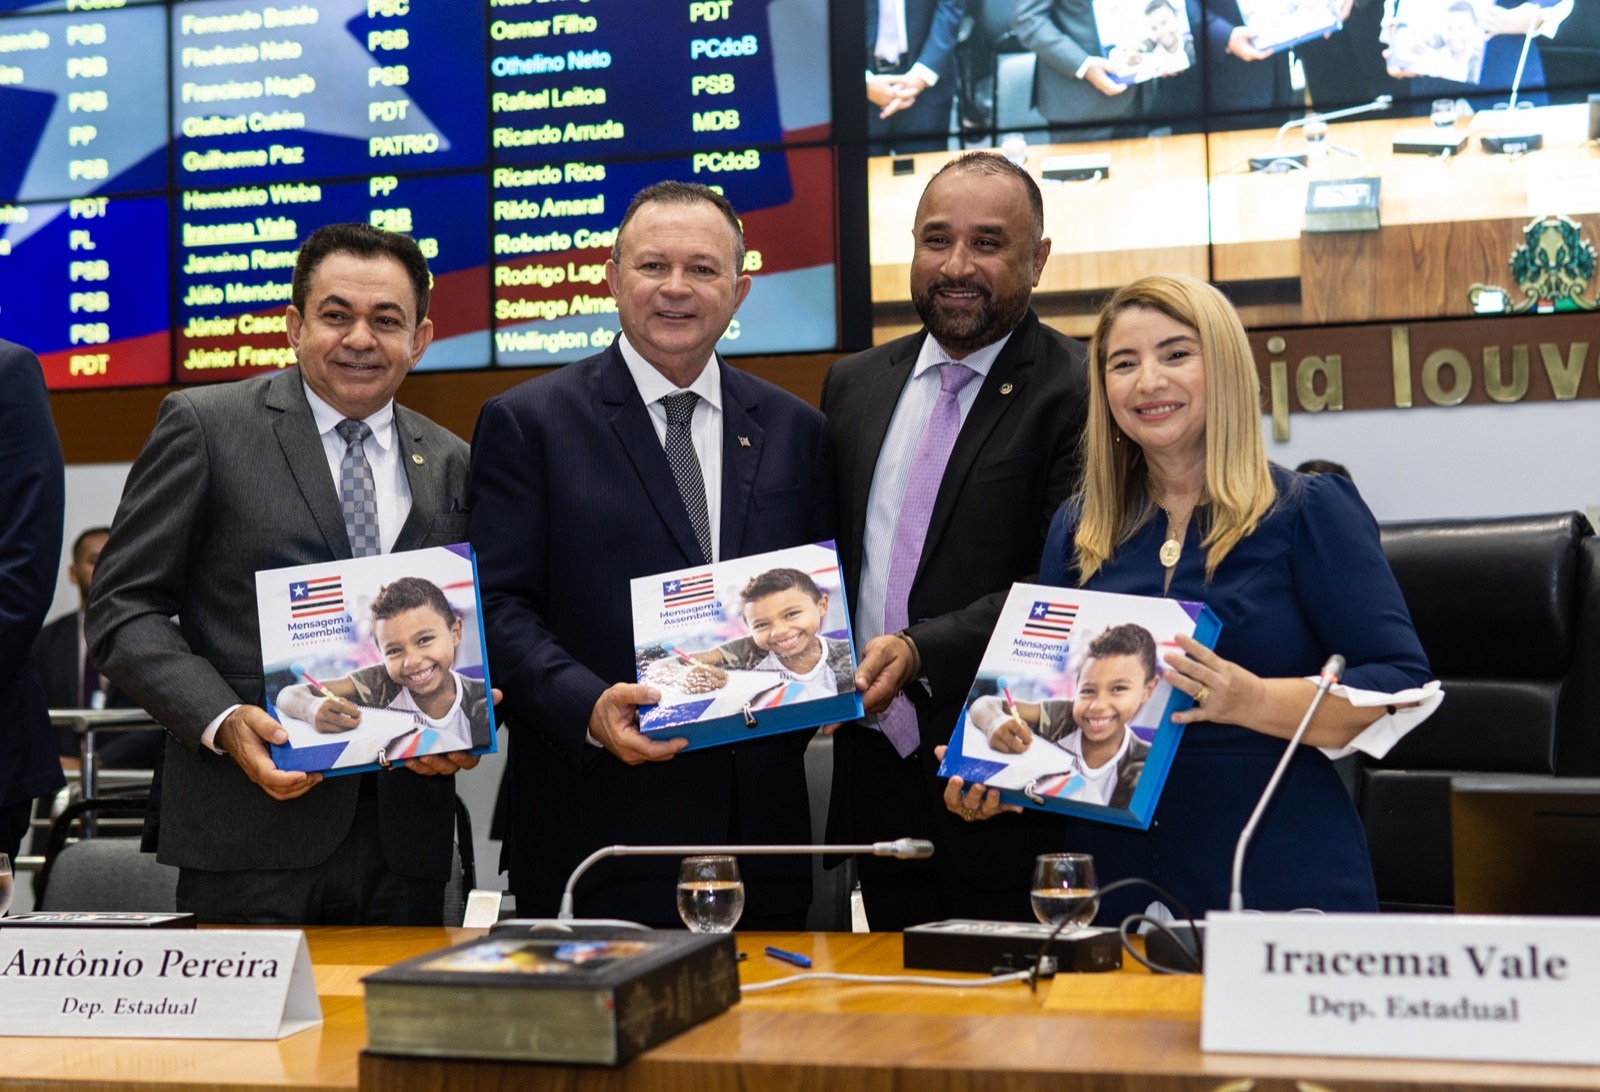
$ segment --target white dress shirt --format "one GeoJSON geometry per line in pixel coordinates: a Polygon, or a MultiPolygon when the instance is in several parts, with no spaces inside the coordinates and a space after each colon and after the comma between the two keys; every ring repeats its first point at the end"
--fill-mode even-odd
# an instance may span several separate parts
{"type": "MultiPolygon", "coordinates": [[[[916,450],[938,400],[942,385],[938,365],[951,359],[931,335],[925,338],[911,375],[900,394],[876,462],[865,521],[860,589],[855,606],[855,630],[858,650],[884,631],[885,603],[889,570],[898,519],[916,450]]],[[[1009,339],[1010,332],[1000,340],[971,353],[958,362],[978,373],[980,380],[970,382],[955,396],[963,425],[986,376],[1009,339]]]]}
{"type": "Polygon", "coordinates": [[[678,388],[631,346],[624,335],[618,335],[617,345],[646,407],[658,439],[664,450],[667,428],[666,410],[661,398],[688,390],[700,396],[691,420],[691,438],[706,491],[706,500],[714,562],[720,554],[720,502],[722,479],[722,443],[723,419],[719,362],[714,353],[695,381],[688,388],[678,388]]]}

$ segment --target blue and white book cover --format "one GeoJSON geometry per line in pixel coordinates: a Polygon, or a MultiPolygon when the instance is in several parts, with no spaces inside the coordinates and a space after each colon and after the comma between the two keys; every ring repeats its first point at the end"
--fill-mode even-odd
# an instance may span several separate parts
{"type": "Polygon", "coordinates": [[[1111,64],[1104,70],[1111,79],[1124,86],[1177,74],[1191,68],[1196,60],[1193,34],[1184,0],[1093,0],[1092,9],[1103,56],[1111,64]]]}
{"type": "Polygon", "coordinates": [[[831,540],[631,580],[637,678],[661,692],[661,702],[640,709],[640,731],[659,738],[689,738],[689,750],[859,718],[863,707],[853,682],[856,661],[837,552],[831,540]]]}
{"type": "Polygon", "coordinates": [[[338,775],[402,765],[409,758],[458,750],[480,754],[496,751],[496,727],[488,677],[475,559],[468,543],[263,571],[255,574],[267,709],[288,731],[288,743],[270,747],[278,768],[338,775]]]}
{"type": "Polygon", "coordinates": [[[1005,803],[1147,829],[1184,728],[1169,718],[1193,702],[1161,677],[1162,656],[1176,649],[1180,633],[1213,648],[1221,625],[1203,603],[1018,583],[1008,595],[938,775],[998,788],[1005,803]]]}
{"type": "Polygon", "coordinates": [[[1339,0],[1239,0],[1240,13],[1250,32],[1251,44],[1261,51],[1275,53],[1313,39],[1325,37],[1343,28],[1339,0]]]}
{"type": "Polygon", "coordinates": [[[1493,0],[1396,0],[1393,19],[1386,26],[1386,66],[1390,75],[1401,77],[1429,76],[1466,84],[1480,83],[1485,50],[1499,9],[1493,0]]]}

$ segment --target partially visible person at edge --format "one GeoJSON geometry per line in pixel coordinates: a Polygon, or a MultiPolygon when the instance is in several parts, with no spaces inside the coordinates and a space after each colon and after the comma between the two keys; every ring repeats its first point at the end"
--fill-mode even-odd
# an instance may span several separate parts
{"type": "MultiPolygon", "coordinates": [[[[1215,288],[1189,277],[1155,275],[1119,289],[1102,308],[1091,345],[1089,414],[1083,484],[1052,523],[1041,566],[1041,583],[1207,602],[1223,624],[1214,652],[1184,635],[1164,658],[1164,677],[1196,703],[1172,719],[1187,726],[1148,831],[1123,829],[1080,820],[1066,821],[1065,846],[1095,855],[1102,884],[1132,876],[1158,883],[1195,915],[1227,906],[1235,842],[1314,694],[1314,677],[1333,652],[1346,657],[1345,681],[1355,688],[1390,693],[1425,683],[1431,673],[1400,592],[1381,550],[1377,525],[1349,480],[1334,475],[1302,476],[1268,463],[1261,435],[1259,384],[1245,333],[1231,305],[1215,288]]],[[[1361,708],[1332,692],[1323,701],[1251,846],[1243,874],[1243,900],[1249,909],[1377,910],[1377,897],[1362,824],[1327,755],[1318,748],[1341,749],[1387,713],[1383,705],[1361,708]]],[[[952,779],[945,788],[946,807],[975,822],[999,810],[998,792],[952,779]]],[[[1152,893],[1135,886],[1103,899],[1099,920],[1114,923],[1149,904],[1152,893]]]]}

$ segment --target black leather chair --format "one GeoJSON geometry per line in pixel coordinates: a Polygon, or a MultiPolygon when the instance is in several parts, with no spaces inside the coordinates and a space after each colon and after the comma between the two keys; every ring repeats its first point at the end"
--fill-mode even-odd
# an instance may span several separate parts
{"type": "Polygon", "coordinates": [[[1359,804],[1369,840],[1381,905],[1388,910],[1447,911],[1453,908],[1450,778],[1455,773],[1514,773],[1553,776],[1596,776],[1600,768],[1600,547],[1585,516],[1575,512],[1521,517],[1393,523],[1382,526],[1382,542],[1434,671],[1447,693],[1439,709],[1378,762],[1366,762],[1360,781],[1359,804]]]}

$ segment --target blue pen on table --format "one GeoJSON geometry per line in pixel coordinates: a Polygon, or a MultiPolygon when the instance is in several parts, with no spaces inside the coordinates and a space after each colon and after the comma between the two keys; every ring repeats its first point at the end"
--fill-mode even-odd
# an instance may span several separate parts
{"type": "Polygon", "coordinates": [[[765,953],[769,956],[805,969],[811,969],[813,960],[802,954],[788,951],[771,946],[766,946],[765,953]]]}

